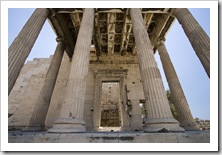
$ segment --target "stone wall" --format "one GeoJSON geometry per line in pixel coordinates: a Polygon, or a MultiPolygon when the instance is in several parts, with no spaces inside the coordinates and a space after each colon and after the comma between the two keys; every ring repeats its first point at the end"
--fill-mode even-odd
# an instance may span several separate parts
{"type": "MultiPolygon", "coordinates": [[[[114,55],[108,56],[104,55],[100,56],[100,60],[98,62],[95,55],[91,54],[91,57],[89,69],[87,80],[86,97],[85,106],[84,120],[86,121],[86,126],[88,130],[93,130],[93,124],[95,120],[93,120],[93,114],[96,115],[96,113],[93,104],[94,106],[95,90],[96,92],[95,87],[96,80],[94,76],[96,71],[105,69],[110,70],[117,70],[121,73],[121,70],[127,70],[126,76],[125,77],[123,81],[124,81],[121,87],[123,87],[122,94],[124,96],[121,96],[122,112],[126,116],[122,116],[122,119],[124,119],[126,127],[125,129],[134,130],[142,130],[142,123],[141,110],[139,104],[139,100],[144,100],[144,96],[143,91],[140,75],[137,56],[127,55],[123,56],[112,54],[114,55]],[[124,90],[126,86],[127,90],[124,90]],[[126,98],[124,101],[122,98],[126,98]]],[[[111,80],[112,78],[112,74],[107,73],[107,75],[111,80]]]]}
{"type": "MultiPolygon", "coordinates": [[[[109,56],[105,55],[101,55],[98,62],[95,53],[91,52],[90,64],[87,79],[87,84],[85,100],[84,115],[85,125],[88,131],[94,130],[95,119],[93,119],[95,114],[95,108],[94,104],[95,98],[95,85],[96,81],[95,76],[95,70],[117,70],[122,71],[126,74],[121,85],[122,94],[121,99],[121,113],[122,111],[121,119],[124,120],[127,130],[142,130],[142,126],[141,109],[139,105],[139,101],[144,99],[143,89],[142,87],[138,62],[137,56],[129,55],[121,56],[118,54],[114,54],[109,56]],[[128,71],[125,73],[126,69],[128,71]]],[[[22,129],[28,122],[31,116],[33,110],[36,103],[36,99],[41,88],[51,60],[51,58],[44,58],[40,59],[35,59],[31,61],[24,65],[16,82],[16,83],[9,96],[9,129],[22,129]]],[[[52,96],[52,97],[48,113],[46,120],[46,127],[50,128],[56,118],[58,118],[63,98],[64,91],[69,72],[70,64],[70,60],[65,52],[52,96]]]]}
{"type": "Polygon", "coordinates": [[[8,103],[9,125],[10,129],[17,128],[22,128],[26,125],[30,118],[37,98],[37,94],[39,93],[41,88],[43,85],[44,79],[50,63],[51,59],[51,57],[49,58],[40,58],[42,59],[36,58],[32,60],[34,61],[28,61],[23,67],[10,94],[9,95],[8,103]]]}
{"type": "MultiPolygon", "coordinates": [[[[43,85],[44,79],[50,64],[52,56],[49,58],[36,58],[32,61],[28,61],[23,67],[17,80],[9,96],[8,103],[9,101],[9,121],[8,119],[9,126],[9,130],[21,130],[26,126],[30,119],[39,93],[43,85]]],[[[46,119],[46,127],[51,127],[54,120],[58,117],[59,113],[65,86],[68,75],[68,71],[70,66],[70,60],[65,52],[63,58],[59,72],[54,90],[52,96],[50,105],[46,119]]]]}
{"type": "MultiPolygon", "coordinates": [[[[100,121],[98,116],[101,115],[100,110],[100,100],[96,100],[98,93],[98,87],[96,87],[96,78],[95,74],[100,70],[106,73],[106,80],[112,82],[113,76],[112,70],[118,71],[118,75],[124,75],[123,80],[119,81],[120,93],[120,105],[119,109],[121,113],[120,116],[123,130],[139,131],[142,130],[142,125],[141,108],[139,104],[140,100],[145,100],[144,97],[137,56],[129,55],[121,56],[117,54],[109,55],[101,55],[99,61],[97,59],[95,53],[91,52],[90,64],[87,79],[87,84],[85,100],[84,115],[85,124],[87,131],[98,130],[94,128],[100,121]]],[[[51,60],[51,56],[50,58],[36,58],[32,61],[28,61],[23,67],[13,88],[9,96],[8,103],[9,101],[8,108],[9,119],[8,121],[10,130],[23,129],[29,121],[35,105],[38,94],[40,91],[51,60]]],[[[58,118],[63,99],[64,92],[70,68],[70,59],[65,52],[61,65],[54,90],[52,96],[50,105],[46,119],[46,127],[51,128],[53,124],[54,120],[58,118]]],[[[202,130],[210,130],[210,120],[202,120],[197,118],[195,119],[202,130]]]]}

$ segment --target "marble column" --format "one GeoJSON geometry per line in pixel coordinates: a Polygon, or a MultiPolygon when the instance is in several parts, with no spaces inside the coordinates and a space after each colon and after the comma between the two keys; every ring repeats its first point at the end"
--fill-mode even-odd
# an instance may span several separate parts
{"type": "Polygon", "coordinates": [[[86,130],[84,125],[85,123],[83,119],[84,107],[85,98],[86,84],[86,80],[88,72],[90,53],[90,49],[92,37],[93,28],[94,20],[94,9],[90,8],[86,8],[84,11],[82,20],[74,52],[72,59],[71,66],[67,83],[64,98],[59,117],[54,123],[52,128],[48,132],[85,132],[86,130]]]}
{"type": "Polygon", "coordinates": [[[61,38],[57,38],[56,40],[58,43],[56,50],[53,56],[47,73],[45,78],[44,83],[36,102],[35,107],[32,114],[31,118],[28,124],[24,130],[22,131],[32,131],[45,130],[45,121],[50,103],[52,94],[53,92],[57,77],[61,63],[65,48],[65,41],[61,38]]]}
{"type": "Polygon", "coordinates": [[[145,26],[142,16],[141,10],[138,8],[130,9],[131,18],[132,20],[133,32],[135,39],[136,44],[140,70],[143,88],[147,106],[147,117],[145,121],[144,128],[144,132],[160,132],[164,130],[173,131],[184,131],[184,129],[180,127],[178,121],[174,119],[173,115],[172,115],[166,94],[163,84],[161,76],[155,60],[151,43],[147,32],[145,26]]]}
{"type": "Polygon", "coordinates": [[[8,94],[10,94],[11,90],[12,89],[17,78],[20,72],[20,71],[24,64],[26,59],[28,56],[40,32],[46,20],[49,13],[47,9],[43,8],[40,8],[36,9],[18,35],[10,46],[8,50],[8,94]]]}
{"type": "Polygon", "coordinates": [[[180,122],[180,126],[184,128],[186,130],[200,130],[195,120],[194,120],[188,104],[185,96],[180,83],[177,75],[170,58],[164,43],[164,39],[159,39],[156,45],[157,48],[159,53],[162,64],[166,77],[171,93],[174,105],[178,114],[178,121],[180,122]]]}
{"type": "Polygon", "coordinates": [[[173,11],[173,15],[175,15],[177,19],[182,26],[182,27],[192,46],[202,64],[209,78],[210,78],[210,41],[209,37],[202,28],[192,15],[187,8],[178,8],[173,11]]]}

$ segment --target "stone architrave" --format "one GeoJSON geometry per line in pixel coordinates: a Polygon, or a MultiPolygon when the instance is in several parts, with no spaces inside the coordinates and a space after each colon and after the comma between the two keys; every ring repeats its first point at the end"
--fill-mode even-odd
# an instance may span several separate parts
{"type": "Polygon", "coordinates": [[[173,131],[184,131],[184,129],[180,127],[178,121],[173,118],[164,88],[161,76],[154,57],[151,43],[146,30],[141,11],[139,8],[130,9],[130,13],[132,21],[133,31],[134,36],[136,44],[140,70],[141,74],[143,88],[147,106],[147,117],[144,126],[144,132],[156,132],[164,130],[173,131]]]}
{"type": "Polygon", "coordinates": [[[200,25],[189,11],[187,8],[178,8],[173,11],[173,15],[175,15],[177,19],[182,26],[182,27],[192,46],[202,64],[209,78],[210,78],[210,38],[202,28],[200,25]]]}
{"type": "Polygon", "coordinates": [[[10,46],[8,50],[8,93],[9,95],[19,74],[21,69],[24,64],[26,59],[30,53],[33,46],[45,22],[49,13],[47,9],[43,8],[40,8],[36,9],[18,35],[10,46]]]}
{"type": "Polygon", "coordinates": [[[72,59],[71,66],[67,83],[64,98],[59,117],[54,123],[53,126],[49,131],[50,132],[85,132],[86,130],[85,125],[84,127],[85,121],[84,123],[83,117],[85,97],[86,83],[86,79],[88,72],[90,52],[94,20],[94,8],[86,8],[84,11],[82,20],[74,52],[72,59]]]}
{"type": "Polygon", "coordinates": [[[52,58],[48,71],[46,75],[44,83],[36,102],[35,107],[32,114],[31,118],[28,124],[24,130],[22,131],[32,131],[45,130],[45,121],[50,103],[52,94],[53,92],[56,81],[61,63],[65,48],[65,41],[61,38],[57,38],[56,40],[58,43],[55,53],[52,58]]]}
{"type": "Polygon", "coordinates": [[[158,50],[166,78],[170,89],[175,107],[178,114],[178,121],[180,122],[180,126],[184,128],[186,130],[200,130],[195,120],[194,120],[188,104],[185,96],[180,83],[177,75],[170,58],[165,45],[164,42],[165,39],[159,39],[156,45],[156,46],[158,50]]]}

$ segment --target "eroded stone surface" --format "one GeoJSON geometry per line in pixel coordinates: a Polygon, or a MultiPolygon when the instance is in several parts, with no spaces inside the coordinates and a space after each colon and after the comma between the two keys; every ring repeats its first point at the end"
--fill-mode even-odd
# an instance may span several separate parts
{"type": "MultiPolygon", "coordinates": [[[[84,116],[85,126],[87,131],[92,131],[94,128],[94,123],[93,116],[98,115],[94,106],[95,91],[97,91],[95,88],[95,82],[94,71],[99,69],[122,70],[127,70],[126,77],[124,78],[123,89],[123,93],[121,97],[123,104],[122,112],[124,112],[126,116],[124,118],[127,125],[124,130],[141,131],[142,129],[143,121],[141,115],[141,109],[139,105],[139,101],[144,99],[144,97],[137,57],[128,55],[120,57],[118,54],[115,54],[110,56],[102,55],[100,58],[100,62],[96,62],[96,55],[93,53],[91,53],[88,75],[86,81],[86,90],[85,101],[84,116]],[[126,97],[129,102],[130,103],[126,102],[126,97]],[[130,63],[125,63],[130,60],[130,63]],[[128,87],[125,89],[125,85],[128,87]]],[[[24,66],[20,75],[16,82],[15,86],[12,90],[12,92],[9,97],[9,114],[13,114],[9,119],[9,128],[23,129],[28,122],[31,116],[37,97],[37,95],[40,91],[43,84],[45,75],[49,66],[51,58],[46,58],[38,59],[37,58],[32,61],[27,62],[24,66]],[[27,80],[27,86],[24,84],[27,80]]],[[[57,79],[53,93],[51,101],[46,120],[46,127],[51,128],[53,123],[59,116],[60,109],[62,104],[62,100],[64,96],[64,91],[66,83],[68,76],[68,72],[71,64],[69,58],[65,52],[63,58],[57,79]]],[[[112,74],[107,74],[108,78],[112,74]]],[[[124,75],[126,73],[123,71],[124,75]]]]}
{"type": "Polygon", "coordinates": [[[98,133],[71,133],[67,134],[65,133],[61,134],[55,133],[39,132],[35,133],[29,132],[30,133],[13,132],[9,132],[9,143],[25,143],[23,142],[30,143],[209,143],[210,141],[210,132],[208,131],[187,131],[183,133],[144,133],[140,132],[134,133],[129,133],[131,132],[126,133],[116,132],[112,133],[108,132],[98,133]]]}
{"type": "MultiPolygon", "coordinates": [[[[59,25],[66,20],[69,11],[75,11],[71,8],[66,10],[67,14],[60,14],[63,9],[50,9],[56,12],[49,20],[56,31],[57,35],[67,39],[67,46],[66,51],[70,58],[72,57],[73,45],[76,40],[71,37],[77,38],[77,34],[81,34],[77,41],[73,58],[69,59],[66,54],[64,55],[57,80],[55,86],[45,124],[47,128],[51,128],[54,121],[56,126],[64,119],[65,123],[61,126],[72,132],[72,127],[66,123],[75,119],[74,123],[80,128],[84,128],[85,133],[85,126],[87,131],[103,131],[100,127],[101,110],[100,109],[101,105],[100,101],[101,97],[101,85],[103,81],[115,81],[119,82],[120,92],[120,104],[119,108],[121,120],[121,126],[119,131],[142,131],[143,129],[149,132],[159,132],[176,131],[182,131],[177,122],[172,116],[165,94],[160,74],[153,56],[154,47],[156,40],[160,37],[164,37],[173,21],[174,16],[170,17],[173,10],[183,27],[185,20],[180,19],[191,15],[183,9],[154,9],[154,14],[152,9],[89,9],[80,9],[75,13],[71,15],[71,19],[61,27],[59,25]],[[140,102],[145,100],[146,96],[146,109],[148,113],[148,119],[144,120],[146,124],[144,129],[141,111],[140,102]],[[86,21],[80,14],[87,10],[91,12],[87,15],[88,19],[86,21]],[[92,39],[93,20],[94,12],[96,10],[94,35],[92,39]],[[155,11],[161,12],[164,14],[155,14],[155,11]],[[86,28],[81,32],[80,26],[86,28]],[[113,11],[108,13],[102,11],[113,11]],[[151,14],[143,12],[149,11],[151,14]],[[131,19],[135,20],[132,23],[131,19]],[[156,125],[157,121],[160,124],[156,125]],[[155,22],[159,24],[152,24],[155,22]],[[137,48],[135,45],[136,40],[137,48]]],[[[23,129],[29,121],[36,102],[36,99],[41,90],[50,61],[50,59],[34,59],[34,61],[28,63],[23,67],[14,87],[9,96],[9,130],[14,130],[23,129]]],[[[203,40],[206,44],[203,49],[206,54],[198,52],[197,53],[209,76],[209,39],[202,32],[198,33],[201,29],[199,25],[191,17],[187,22],[185,29],[192,30],[191,37],[196,34],[201,34],[198,38],[203,40]],[[193,20],[197,27],[191,27],[193,20]]],[[[106,137],[105,140],[133,140],[136,137],[128,136],[119,139],[114,133],[114,137],[106,137]]],[[[194,46],[195,49],[200,49],[201,42],[194,46]]],[[[96,136],[94,139],[101,141],[104,140],[96,136]]],[[[11,83],[15,76],[9,78],[11,83]]],[[[112,131],[114,129],[109,128],[105,130],[112,131]]],[[[45,16],[47,12],[42,9],[45,16]]],[[[44,22],[42,17],[40,25],[44,22]]],[[[71,142],[73,137],[69,137],[71,142]]],[[[16,64],[16,61],[10,61],[16,64]]],[[[12,69],[16,69],[16,65],[12,69]]],[[[190,39],[191,43],[194,40],[190,39]]]]}

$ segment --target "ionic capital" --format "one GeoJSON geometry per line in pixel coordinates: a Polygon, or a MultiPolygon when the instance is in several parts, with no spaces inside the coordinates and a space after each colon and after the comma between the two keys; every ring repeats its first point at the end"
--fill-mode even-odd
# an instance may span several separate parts
{"type": "Polygon", "coordinates": [[[61,37],[57,37],[56,40],[58,43],[63,43],[61,44],[66,45],[66,41],[61,37]]]}
{"type": "Polygon", "coordinates": [[[166,39],[163,37],[159,37],[161,38],[158,38],[155,44],[155,48],[159,48],[158,47],[163,45],[164,44],[166,39]]]}

